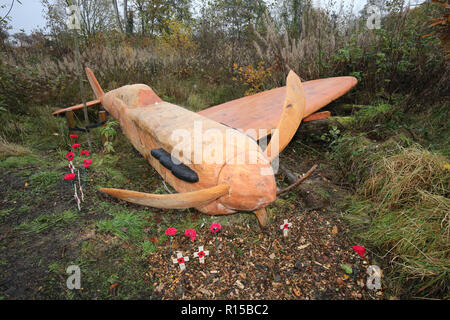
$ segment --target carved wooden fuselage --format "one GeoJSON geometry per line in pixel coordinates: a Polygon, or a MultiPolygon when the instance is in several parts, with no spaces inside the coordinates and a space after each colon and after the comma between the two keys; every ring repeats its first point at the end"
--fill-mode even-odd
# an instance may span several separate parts
{"type": "Polygon", "coordinates": [[[185,193],[205,189],[223,184],[230,185],[229,193],[208,204],[196,207],[200,211],[212,215],[233,213],[239,211],[252,211],[266,206],[276,199],[276,182],[270,163],[255,140],[241,132],[176,105],[163,101],[157,97],[150,87],[142,84],[136,84],[122,87],[107,93],[101,98],[102,105],[113,117],[119,121],[123,132],[134,146],[169,184],[179,193],[185,193]],[[186,182],[173,175],[171,171],[162,165],[158,159],[151,155],[151,150],[162,148],[170,154],[175,148],[176,158],[195,172],[198,176],[198,182],[186,182]]]}

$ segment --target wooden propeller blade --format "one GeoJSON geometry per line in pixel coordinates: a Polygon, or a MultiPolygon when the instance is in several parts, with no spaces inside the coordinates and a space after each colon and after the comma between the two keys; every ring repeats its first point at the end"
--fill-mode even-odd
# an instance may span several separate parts
{"type": "Polygon", "coordinates": [[[276,129],[277,129],[273,135],[265,151],[266,156],[271,161],[286,147],[296,132],[304,116],[305,108],[305,94],[303,86],[299,77],[292,71],[290,71],[287,78],[286,92],[286,96],[280,120],[276,129]],[[278,145],[271,143],[274,141],[278,141],[278,145]]]}
{"type": "Polygon", "coordinates": [[[126,201],[150,207],[172,209],[183,209],[201,206],[213,201],[220,197],[228,194],[230,185],[224,184],[213,187],[191,192],[171,194],[151,194],[121,189],[107,188],[101,188],[100,191],[126,201]]]}
{"type": "Polygon", "coordinates": [[[90,68],[86,67],[85,70],[87,77],[92,88],[97,98],[98,99],[102,97],[105,94],[93,73],[90,68]]]}
{"type": "MultiPolygon", "coordinates": [[[[52,115],[56,115],[67,112],[68,111],[73,111],[78,110],[83,108],[84,106],[83,104],[80,104],[76,105],[62,109],[60,109],[52,113],[52,115]]],[[[86,107],[89,107],[101,104],[101,101],[98,99],[94,100],[93,100],[86,103],[86,107]]]]}
{"type": "Polygon", "coordinates": [[[262,230],[263,227],[264,228],[267,223],[268,217],[267,218],[267,213],[265,208],[261,208],[259,209],[254,211],[255,214],[258,220],[259,224],[262,230]]]}

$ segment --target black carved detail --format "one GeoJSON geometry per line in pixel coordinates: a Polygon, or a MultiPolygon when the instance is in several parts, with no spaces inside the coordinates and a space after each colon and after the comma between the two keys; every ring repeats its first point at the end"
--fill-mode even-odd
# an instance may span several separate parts
{"type": "Polygon", "coordinates": [[[200,181],[199,180],[197,173],[187,166],[179,162],[179,164],[175,164],[172,160],[171,156],[168,152],[161,148],[157,149],[152,149],[151,154],[154,158],[158,159],[162,165],[166,168],[171,171],[174,176],[184,181],[192,183],[200,181]]]}

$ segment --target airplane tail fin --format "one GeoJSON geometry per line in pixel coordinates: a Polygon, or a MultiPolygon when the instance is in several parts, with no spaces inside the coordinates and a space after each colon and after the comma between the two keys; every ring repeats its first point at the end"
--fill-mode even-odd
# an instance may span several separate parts
{"type": "Polygon", "coordinates": [[[99,99],[105,94],[98,82],[95,76],[91,70],[91,69],[86,67],[85,69],[87,77],[97,99],[99,99]]]}

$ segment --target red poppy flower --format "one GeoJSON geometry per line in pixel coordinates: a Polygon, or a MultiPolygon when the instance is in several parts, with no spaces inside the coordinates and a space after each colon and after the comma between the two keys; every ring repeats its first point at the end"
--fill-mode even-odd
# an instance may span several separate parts
{"type": "Polygon", "coordinates": [[[74,158],[74,154],[73,152],[69,152],[66,154],[66,158],[70,161],[72,161],[74,158]]]}
{"type": "Polygon", "coordinates": [[[83,167],[86,168],[87,168],[92,164],[92,160],[89,159],[85,159],[83,163],[83,167]]]}
{"type": "Polygon", "coordinates": [[[191,239],[191,241],[194,241],[196,238],[196,231],[193,229],[189,229],[185,230],[185,234],[184,232],[185,236],[192,238],[191,239]]]}
{"type": "Polygon", "coordinates": [[[218,232],[221,228],[221,225],[217,223],[213,223],[212,225],[211,223],[210,230],[213,234],[214,233],[218,232]]]}
{"type": "Polygon", "coordinates": [[[167,230],[166,228],[165,234],[169,236],[173,236],[176,235],[177,231],[177,229],[175,228],[168,228],[167,230]]]}
{"type": "Polygon", "coordinates": [[[178,263],[178,264],[182,264],[186,262],[185,261],[183,257],[177,259],[178,263]]]}
{"type": "Polygon", "coordinates": [[[288,229],[289,227],[288,223],[287,225],[286,223],[283,227],[283,229],[288,229]]]}
{"type": "Polygon", "coordinates": [[[75,173],[68,173],[70,174],[66,174],[64,177],[65,180],[73,180],[75,177],[75,173]]]}
{"type": "Polygon", "coordinates": [[[81,147],[81,144],[73,144],[72,147],[74,149],[81,147]]]}
{"type": "Polygon", "coordinates": [[[205,255],[204,251],[200,251],[199,253],[198,251],[198,256],[199,258],[203,258],[205,255]]]}
{"type": "Polygon", "coordinates": [[[70,138],[74,138],[74,139],[78,138],[78,135],[74,134],[70,134],[70,138]]]}
{"type": "Polygon", "coordinates": [[[90,154],[88,150],[82,150],[81,149],[80,154],[85,156],[89,156],[90,154]]]}
{"type": "Polygon", "coordinates": [[[352,246],[352,248],[357,254],[363,258],[364,258],[364,254],[366,250],[365,247],[356,245],[352,246]]]}

